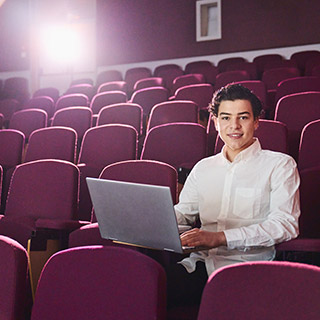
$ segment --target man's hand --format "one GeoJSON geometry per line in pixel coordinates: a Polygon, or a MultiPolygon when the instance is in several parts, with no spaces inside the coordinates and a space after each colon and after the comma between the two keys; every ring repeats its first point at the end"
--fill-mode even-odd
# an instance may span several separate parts
{"type": "Polygon", "coordinates": [[[226,238],[224,232],[213,232],[202,230],[197,228],[193,228],[193,229],[187,231],[182,234],[181,234],[180,238],[181,240],[182,246],[188,246],[193,247],[204,246],[210,248],[215,248],[221,246],[225,246],[227,245],[226,238]]]}

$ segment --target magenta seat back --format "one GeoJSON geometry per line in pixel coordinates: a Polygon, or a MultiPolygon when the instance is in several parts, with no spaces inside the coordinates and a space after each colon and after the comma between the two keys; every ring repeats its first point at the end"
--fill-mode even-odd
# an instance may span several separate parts
{"type": "Polygon", "coordinates": [[[224,72],[225,72],[228,66],[236,63],[245,62],[246,60],[245,58],[241,57],[229,57],[231,58],[226,58],[219,61],[217,65],[219,72],[219,73],[224,72]]]}
{"type": "Polygon", "coordinates": [[[98,93],[112,91],[121,91],[125,93],[127,93],[127,83],[124,81],[111,81],[109,82],[103,83],[98,87],[97,92],[98,93]]]}
{"type": "Polygon", "coordinates": [[[220,88],[225,86],[230,83],[247,80],[251,80],[250,74],[247,71],[243,70],[236,70],[232,71],[227,71],[220,73],[216,76],[215,84],[214,86],[215,90],[219,90],[220,88]]]}
{"type": "Polygon", "coordinates": [[[11,129],[4,129],[0,131],[0,150],[5,150],[5,152],[0,152],[0,164],[4,169],[13,167],[21,163],[23,150],[24,148],[25,138],[23,133],[19,131],[11,129]]]}
{"type": "Polygon", "coordinates": [[[261,76],[265,68],[265,66],[266,64],[283,60],[283,57],[279,54],[263,54],[265,55],[260,55],[255,57],[252,61],[256,64],[258,73],[258,77],[261,78],[261,76]]]}
{"type": "Polygon", "coordinates": [[[54,110],[54,101],[51,97],[47,96],[37,96],[39,97],[32,98],[27,101],[24,105],[24,109],[41,109],[45,111],[47,114],[49,119],[50,118],[53,116],[54,110]]]}
{"type": "Polygon", "coordinates": [[[83,139],[79,157],[79,163],[84,163],[101,169],[108,165],[119,161],[136,159],[138,133],[132,126],[120,124],[110,124],[91,128],[85,134],[83,139]]]}
{"type": "Polygon", "coordinates": [[[149,78],[144,78],[137,81],[136,82],[134,86],[133,91],[136,91],[141,89],[161,86],[159,87],[164,87],[164,80],[160,77],[151,77],[149,78]]]}
{"type": "Polygon", "coordinates": [[[303,129],[301,133],[300,144],[299,148],[298,165],[299,169],[301,170],[318,166],[320,166],[320,150],[316,147],[318,143],[320,134],[320,120],[316,120],[308,123],[303,129]]]}
{"type": "Polygon", "coordinates": [[[133,126],[137,131],[139,135],[142,133],[142,123],[143,111],[140,105],[132,103],[118,103],[120,104],[115,104],[104,107],[100,110],[97,121],[97,126],[108,124],[124,124],[133,126]]]}
{"type": "Polygon", "coordinates": [[[0,305],[1,319],[11,319],[20,320],[25,319],[25,310],[27,299],[27,282],[28,260],[28,255],[26,250],[16,241],[7,237],[0,235],[0,253],[1,257],[0,262],[0,285],[1,289],[0,294],[0,305]]]}
{"type": "Polygon", "coordinates": [[[147,134],[141,155],[141,159],[155,160],[167,163],[176,168],[184,167],[189,169],[193,167],[196,163],[207,155],[207,139],[206,130],[202,125],[193,123],[171,123],[158,126],[151,129],[147,134]]]}
{"type": "Polygon", "coordinates": [[[177,172],[175,168],[166,163],[150,160],[130,160],[128,161],[124,161],[112,164],[104,168],[100,176],[101,179],[108,179],[113,180],[147,184],[166,186],[170,187],[173,203],[177,203],[177,172]]]}
{"type": "Polygon", "coordinates": [[[89,319],[104,319],[117,320],[121,319],[144,320],[156,319],[165,320],[166,314],[166,277],[163,268],[155,261],[147,256],[133,250],[115,247],[90,246],[65,250],[58,253],[51,257],[41,274],[32,313],[31,320],[76,319],[80,320],[89,319]],[[85,294],[78,293],[85,290],[85,294]]]}
{"type": "Polygon", "coordinates": [[[172,92],[172,85],[173,81],[175,78],[184,74],[184,72],[180,66],[175,64],[166,64],[158,66],[154,69],[153,76],[154,74],[154,76],[163,78],[164,82],[164,86],[170,91],[168,92],[172,92]]]}
{"type": "Polygon", "coordinates": [[[123,79],[121,72],[117,70],[106,70],[98,73],[96,81],[96,86],[98,87],[103,83],[114,81],[122,81],[123,79]]]}
{"type": "Polygon", "coordinates": [[[262,77],[262,81],[265,83],[267,90],[276,90],[279,83],[284,80],[297,77],[300,76],[300,72],[298,68],[294,67],[285,67],[281,68],[269,69],[263,72],[262,77]]]}
{"type": "Polygon", "coordinates": [[[47,96],[51,97],[54,101],[55,102],[57,101],[60,95],[59,90],[57,88],[53,87],[44,87],[46,88],[41,88],[35,91],[33,95],[33,98],[41,96],[47,96]]]}
{"type": "Polygon", "coordinates": [[[26,110],[21,110],[14,113],[11,119],[9,124],[9,128],[12,129],[18,130],[24,133],[26,141],[28,139],[31,133],[35,130],[46,127],[47,125],[47,121],[48,117],[46,112],[44,110],[38,109],[24,109],[26,110]]]}
{"type": "Polygon", "coordinates": [[[153,106],[157,104],[168,100],[168,91],[166,88],[162,87],[149,87],[151,88],[146,88],[135,91],[132,95],[130,102],[138,104],[142,107],[144,116],[148,116],[153,106]]]}
{"type": "Polygon", "coordinates": [[[178,88],[188,85],[193,84],[205,83],[205,79],[203,75],[199,73],[199,74],[194,73],[192,74],[187,74],[180,76],[176,77],[173,81],[172,88],[172,92],[175,93],[178,88]]]}
{"type": "Polygon", "coordinates": [[[215,66],[209,61],[204,60],[202,61],[195,61],[188,63],[185,67],[185,73],[188,74],[196,73],[197,74],[201,74],[205,77],[205,82],[213,84],[218,73],[218,68],[215,66]]]}
{"type": "Polygon", "coordinates": [[[169,101],[163,102],[158,104],[153,107],[150,113],[148,124],[147,131],[156,126],[168,123],[181,122],[185,122],[198,123],[199,117],[199,112],[198,107],[193,101],[175,100],[173,101],[169,101]]]}
{"type": "Polygon", "coordinates": [[[29,141],[25,155],[24,162],[28,162],[33,161],[44,159],[56,159],[68,161],[75,163],[77,136],[77,134],[75,130],[71,128],[61,127],[48,127],[36,130],[30,135],[29,141]]]}
{"type": "Polygon", "coordinates": [[[89,84],[77,84],[70,86],[65,93],[66,94],[73,94],[78,93],[83,94],[87,96],[89,101],[90,101],[94,94],[94,89],[93,85],[89,84]]]}
{"type": "Polygon", "coordinates": [[[298,66],[301,71],[302,75],[303,75],[305,71],[306,63],[310,60],[316,57],[320,57],[320,51],[314,50],[306,50],[302,51],[296,52],[291,55],[290,59],[296,61],[296,62],[298,66]]]}
{"type": "Polygon", "coordinates": [[[7,217],[23,217],[30,218],[35,220],[39,218],[64,220],[77,219],[77,205],[78,197],[79,171],[77,166],[69,162],[60,160],[39,160],[22,164],[16,167],[11,180],[7,201],[6,209],[5,213],[7,217]]]}
{"type": "Polygon", "coordinates": [[[88,107],[69,107],[62,109],[58,110],[54,115],[52,121],[52,126],[59,126],[68,127],[74,129],[77,133],[78,139],[82,139],[84,134],[92,125],[92,116],[93,118],[92,110],[88,107]]]}
{"type": "Polygon", "coordinates": [[[316,166],[308,169],[300,170],[300,194],[301,214],[299,220],[299,232],[300,230],[299,238],[313,238],[319,239],[320,237],[319,231],[320,225],[320,199],[319,195],[320,183],[320,166],[316,166]]]}
{"type": "Polygon", "coordinates": [[[264,319],[280,319],[284,320],[301,319],[317,319],[320,311],[319,301],[320,291],[320,268],[315,266],[304,264],[289,262],[254,262],[238,264],[229,266],[219,269],[211,275],[205,287],[202,297],[198,320],[217,319],[235,319],[244,318],[249,320],[264,319]],[[224,303],[230,300],[229,304],[224,303]]]}
{"type": "Polygon", "coordinates": [[[308,123],[312,121],[320,118],[320,92],[306,92],[304,93],[299,93],[286,96],[282,98],[278,101],[276,109],[275,120],[285,123],[287,125],[288,131],[289,154],[292,155],[298,162],[299,145],[300,141],[300,137],[303,127],[308,123]]]}
{"type": "Polygon", "coordinates": [[[320,78],[312,76],[305,76],[303,77],[298,77],[284,80],[279,83],[277,89],[276,87],[276,92],[275,101],[276,103],[283,97],[291,94],[312,91],[320,91],[320,78]]]}
{"type": "Polygon", "coordinates": [[[258,79],[258,75],[256,63],[248,62],[244,61],[246,62],[240,62],[232,64],[226,67],[226,71],[235,71],[240,70],[247,71],[249,75],[252,80],[258,79]]]}
{"type": "Polygon", "coordinates": [[[152,76],[152,73],[150,69],[145,67],[135,67],[127,70],[125,74],[124,80],[127,84],[127,88],[129,96],[130,96],[134,89],[134,86],[137,81],[142,79],[149,78],[152,76]]]}
{"type": "Polygon", "coordinates": [[[7,99],[0,100],[0,112],[3,116],[4,125],[5,123],[7,126],[13,114],[17,111],[18,111],[19,106],[19,102],[17,100],[10,98],[5,98],[7,99]]]}
{"type": "Polygon", "coordinates": [[[89,103],[89,99],[88,98],[85,94],[79,93],[69,93],[71,94],[66,94],[61,96],[56,102],[55,107],[55,111],[65,108],[70,107],[77,106],[81,106],[88,107],[89,103]]]}
{"type": "Polygon", "coordinates": [[[99,113],[102,108],[109,105],[119,103],[123,103],[127,102],[127,94],[121,91],[109,91],[107,92],[102,92],[95,95],[92,99],[90,106],[94,115],[99,113]]]}
{"type": "Polygon", "coordinates": [[[213,86],[210,84],[195,84],[186,86],[180,88],[176,91],[174,99],[177,100],[189,100],[195,102],[198,106],[200,111],[202,109],[207,109],[209,104],[211,101],[213,96],[214,90],[213,86]]]}

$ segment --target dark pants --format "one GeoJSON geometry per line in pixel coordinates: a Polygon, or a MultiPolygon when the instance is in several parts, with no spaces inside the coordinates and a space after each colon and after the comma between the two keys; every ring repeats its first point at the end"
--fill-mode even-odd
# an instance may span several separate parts
{"type": "Polygon", "coordinates": [[[183,306],[199,305],[201,300],[202,293],[205,285],[208,279],[207,271],[203,262],[197,262],[197,266],[195,271],[191,273],[188,273],[184,266],[180,264],[173,264],[166,268],[167,278],[167,301],[168,309],[179,306],[183,306]]]}

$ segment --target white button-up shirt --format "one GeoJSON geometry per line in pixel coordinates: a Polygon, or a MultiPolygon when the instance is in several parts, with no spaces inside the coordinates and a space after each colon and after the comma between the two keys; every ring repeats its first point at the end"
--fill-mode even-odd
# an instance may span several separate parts
{"type": "Polygon", "coordinates": [[[224,231],[228,245],[206,251],[193,253],[181,262],[189,272],[194,271],[197,260],[205,261],[207,270],[209,275],[217,268],[233,263],[256,260],[272,260],[275,255],[275,244],[297,237],[298,233],[298,218],[300,214],[299,193],[299,177],[295,162],[290,156],[280,153],[262,149],[257,139],[252,145],[238,154],[233,162],[228,161],[224,155],[224,151],[214,156],[206,158],[197,163],[189,175],[180,195],[179,202],[175,207],[177,218],[179,224],[192,224],[199,216],[201,223],[201,228],[208,231],[224,231]]]}

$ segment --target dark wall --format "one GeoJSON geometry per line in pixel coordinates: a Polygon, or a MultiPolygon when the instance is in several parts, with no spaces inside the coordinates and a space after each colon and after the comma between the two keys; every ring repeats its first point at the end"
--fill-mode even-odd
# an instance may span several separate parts
{"type": "Polygon", "coordinates": [[[291,46],[316,43],[320,43],[320,25],[319,20],[320,0],[222,0],[222,40],[196,42],[195,27],[195,0],[97,0],[97,57],[98,65],[107,65],[148,61],[225,53],[291,46]]]}

